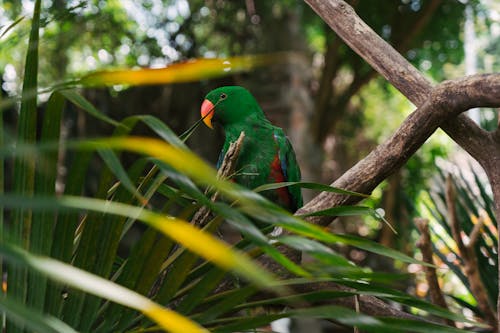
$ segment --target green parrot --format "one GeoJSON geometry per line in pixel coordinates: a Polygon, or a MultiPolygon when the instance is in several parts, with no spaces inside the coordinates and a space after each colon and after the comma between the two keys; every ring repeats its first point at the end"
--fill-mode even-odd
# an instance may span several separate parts
{"type": "MultiPolygon", "coordinates": [[[[212,129],[212,123],[217,123],[221,125],[225,134],[225,141],[217,165],[219,167],[231,143],[237,140],[241,132],[245,132],[245,136],[237,162],[234,180],[238,183],[252,190],[261,185],[271,183],[301,181],[300,169],[296,159],[294,151],[289,141],[281,128],[272,125],[266,117],[255,99],[249,91],[239,86],[226,86],[215,89],[207,94],[201,108],[201,115],[205,124],[212,129]]],[[[290,186],[263,192],[264,196],[292,213],[302,206],[303,202],[300,186],[290,186]]]]}

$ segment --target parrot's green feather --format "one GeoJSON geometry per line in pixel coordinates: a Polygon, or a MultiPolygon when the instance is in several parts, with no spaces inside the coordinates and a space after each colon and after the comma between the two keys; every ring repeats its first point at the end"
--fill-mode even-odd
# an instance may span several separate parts
{"type": "MultiPolygon", "coordinates": [[[[245,138],[237,161],[235,181],[244,186],[253,189],[264,184],[282,182],[293,182],[300,181],[300,169],[297,163],[293,149],[282,129],[274,126],[269,122],[253,96],[244,88],[237,86],[229,86],[216,89],[207,94],[206,99],[213,103],[215,110],[212,121],[221,125],[225,133],[225,142],[219,160],[219,164],[229,147],[230,143],[237,140],[241,132],[245,132],[245,138]]],[[[302,206],[302,197],[300,188],[295,186],[267,191],[262,193],[270,200],[293,212],[302,206]]]]}

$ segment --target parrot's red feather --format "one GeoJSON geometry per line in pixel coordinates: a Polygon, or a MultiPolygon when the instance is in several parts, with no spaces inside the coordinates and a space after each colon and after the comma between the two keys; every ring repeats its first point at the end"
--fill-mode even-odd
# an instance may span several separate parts
{"type": "MultiPolygon", "coordinates": [[[[286,180],[281,167],[281,163],[278,154],[276,154],[272,163],[271,164],[271,168],[269,176],[275,183],[283,182],[287,181],[286,180]]],[[[282,187],[277,189],[275,189],[280,199],[285,206],[289,206],[291,204],[291,200],[290,195],[286,187],[282,187]]]]}

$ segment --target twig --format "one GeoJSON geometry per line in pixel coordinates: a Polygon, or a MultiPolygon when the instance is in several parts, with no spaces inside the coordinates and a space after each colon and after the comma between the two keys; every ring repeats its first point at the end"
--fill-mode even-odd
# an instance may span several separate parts
{"type": "MultiPolygon", "coordinates": [[[[233,174],[235,169],[236,163],[238,157],[245,137],[245,133],[241,132],[239,137],[236,141],[231,143],[220,167],[217,174],[218,178],[228,178],[233,174]]],[[[201,228],[205,226],[209,221],[211,212],[209,208],[205,206],[203,206],[196,212],[191,221],[191,223],[201,228]]],[[[215,202],[220,194],[216,192],[211,196],[211,201],[215,202]]]]}
{"type": "MultiPolygon", "coordinates": [[[[450,175],[448,175],[446,181],[446,189],[445,198],[448,211],[448,216],[453,238],[456,243],[463,261],[464,268],[464,272],[470,284],[470,289],[476,300],[479,308],[484,315],[485,319],[493,328],[495,332],[498,330],[498,323],[497,318],[492,306],[490,304],[486,289],[481,279],[478,266],[477,256],[474,249],[475,244],[471,240],[477,241],[477,236],[471,237],[468,245],[466,246],[462,240],[461,229],[459,222],[456,215],[456,211],[455,207],[456,197],[455,189],[450,175]]],[[[479,233],[476,230],[474,234],[479,233]]]]}
{"type": "MultiPolygon", "coordinates": [[[[438,281],[436,270],[434,266],[433,252],[429,228],[427,219],[419,218],[415,218],[414,221],[421,234],[416,246],[421,250],[423,261],[433,266],[424,266],[426,279],[429,289],[429,293],[432,303],[448,310],[448,307],[438,281]]],[[[449,319],[445,319],[446,323],[451,326],[455,326],[455,323],[449,319]]]]}

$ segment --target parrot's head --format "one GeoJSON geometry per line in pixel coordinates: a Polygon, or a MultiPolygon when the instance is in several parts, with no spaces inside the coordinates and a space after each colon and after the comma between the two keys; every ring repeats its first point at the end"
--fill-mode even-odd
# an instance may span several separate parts
{"type": "Polygon", "coordinates": [[[201,108],[201,114],[203,121],[208,127],[213,128],[213,122],[219,122],[223,127],[230,125],[244,122],[252,118],[256,118],[265,117],[257,102],[250,92],[244,88],[239,86],[225,86],[213,90],[207,94],[201,108]]]}

